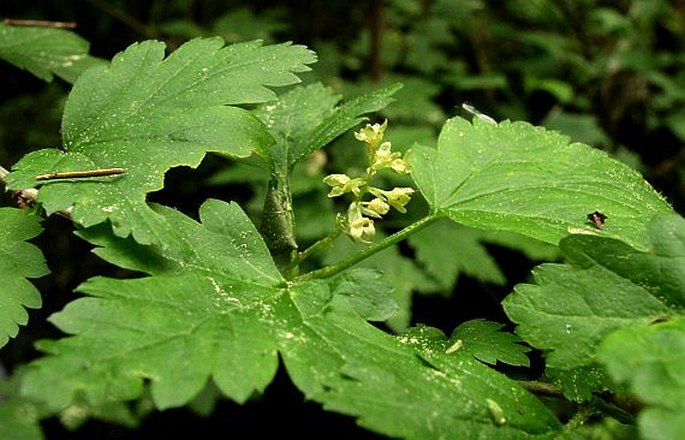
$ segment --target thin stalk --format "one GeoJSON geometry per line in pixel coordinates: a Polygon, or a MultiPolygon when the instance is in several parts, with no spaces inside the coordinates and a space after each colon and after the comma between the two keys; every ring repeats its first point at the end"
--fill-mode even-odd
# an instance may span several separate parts
{"type": "Polygon", "coordinates": [[[401,241],[429,225],[441,217],[435,216],[427,216],[397,232],[351,256],[333,265],[309,272],[298,277],[293,280],[295,282],[302,282],[314,279],[321,279],[331,277],[375,254],[401,241]]]}
{"type": "Polygon", "coordinates": [[[297,263],[299,264],[301,263],[312,254],[321,248],[327,246],[331,243],[338,237],[341,235],[341,230],[337,227],[334,232],[323,238],[317,241],[309,247],[303,251],[298,254],[297,263]]]}

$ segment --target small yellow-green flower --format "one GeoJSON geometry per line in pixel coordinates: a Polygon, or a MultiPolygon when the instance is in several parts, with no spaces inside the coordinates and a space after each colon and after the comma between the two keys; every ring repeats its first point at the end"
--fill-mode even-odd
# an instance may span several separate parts
{"type": "Polygon", "coordinates": [[[401,213],[406,213],[405,205],[410,201],[411,195],[415,192],[413,188],[407,187],[396,187],[389,191],[383,190],[376,188],[370,188],[369,191],[377,197],[381,197],[385,199],[387,203],[401,213]]]}
{"type": "Polygon", "coordinates": [[[345,174],[332,174],[327,176],[323,179],[324,183],[332,187],[327,197],[336,197],[346,193],[351,192],[355,195],[359,195],[361,188],[364,184],[364,179],[360,178],[351,178],[345,174]]]}
{"type": "Polygon", "coordinates": [[[372,162],[370,169],[366,172],[377,171],[386,168],[390,167],[393,161],[400,159],[401,153],[391,151],[391,142],[383,142],[378,148],[372,155],[372,162]]]}
{"type": "Polygon", "coordinates": [[[368,243],[372,241],[375,234],[375,229],[373,220],[363,216],[361,211],[361,207],[360,203],[354,202],[349,205],[347,219],[347,233],[356,240],[361,242],[368,243]]]}
{"type": "Polygon", "coordinates": [[[398,158],[393,160],[390,164],[390,168],[397,173],[405,175],[410,173],[411,172],[411,168],[409,164],[406,160],[401,158],[398,158]]]}
{"type": "Polygon", "coordinates": [[[382,141],[385,131],[387,127],[387,120],[385,120],[383,124],[368,124],[362,129],[354,133],[355,138],[365,143],[374,149],[376,148],[378,144],[382,141]]]}
{"type": "Polygon", "coordinates": [[[384,169],[390,169],[397,174],[410,174],[410,163],[403,158],[401,152],[393,152],[391,142],[383,140],[387,125],[387,120],[380,124],[368,124],[354,134],[357,139],[367,144],[368,148],[367,152],[368,166],[365,176],[357,178],[352,178],[345,174],[332,174],[325,177],[324,182],[331,187],[328,197],[337,197],[351,192],[353,199],[345,213],[338,214],[337,220],[339,229],[357,241],[370,243],[375,235],[374,219],[382,219],[384,215],[388,213],[391,207],[402,213],[406,213],[405,205],[410,201],[414,189],[406,187],[397,187],[389,191],[371,186],[371,182],[378,171],[384,169]],[[376,197],[368,201],[363,201],[367,192],[376,197]]]}

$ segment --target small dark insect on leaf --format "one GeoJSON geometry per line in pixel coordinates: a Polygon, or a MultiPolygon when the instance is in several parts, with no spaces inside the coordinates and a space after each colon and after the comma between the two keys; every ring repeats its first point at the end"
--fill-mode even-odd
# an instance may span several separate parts
{"type": "Polygon", "coordinates": [[[598,211],[595,211],[587,215],[587,219],[593,223],[598,229],[602,229],[606,220],[607,216],[598,211]]]}

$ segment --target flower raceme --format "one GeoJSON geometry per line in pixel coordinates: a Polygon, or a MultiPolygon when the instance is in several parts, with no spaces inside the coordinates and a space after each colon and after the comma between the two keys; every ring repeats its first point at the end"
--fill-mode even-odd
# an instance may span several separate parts
{"type": "Polygon", "coordinates": [[[348,208],[347,213],[338,215],[338,224],[342,231],[356,240],[365,243],[370,243],[375,235],[374,221],[371,217],[378,219],[388,213],[391,207],[402,213],[406,213],[405,206],[410,200],[415,189],[407,187],[396,187],[390,190],[385,190],[371,186],[371,181],[378,171],[387,169],[398,174],[405,175],[410,173],[409,165],[399,152],[393,152],[391,142],[383,140],[387,124],[387,120],[382,124],[370,124],[355,133],[355,138],[368,146],[368,164],[365,176],[353,178],[345,174],[332,174],[325,177],[322,181],[331,187],[328,197],[337,197],[348,193],[352,195],[353,199],[348,208]],[[375,197],[367,202],[362,199],[367,193],[375,197]]]}

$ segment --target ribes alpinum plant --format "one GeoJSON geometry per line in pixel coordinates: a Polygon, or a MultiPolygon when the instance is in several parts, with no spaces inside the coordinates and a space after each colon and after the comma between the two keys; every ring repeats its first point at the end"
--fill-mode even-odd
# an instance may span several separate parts
{"type": "Polygon", "coordinates": [[[49,81],[55,74],[73,85],[63,109],[60,146],[38,149],[2,169],[1,179],[19,206],[0,207],[0,341],[4,347],[29,323],[27,309],[41,308],[41,295],[31,281],[49,273],[41,252],[30,240],[40,234],[45,217],[58,214],[72,220],[74,234],[91,245],[96,256],[121,270],[120,276],[95,276],[79,285],[72,301],[48,320],[67,336],[36,342],[41,355],[3,380],[0,419],[0,438],[41,438],[40,421],[54,416],[73,428],[91,417],[132,426],[152,411],[188,406],[209,411],[222,398],[248,405],[268,387],[282,363],[294,387],[327,410],[352,416],[362,428],[389,437],[429,439],[586,437],[601,432],[650,438],[683,438],[685,405],[685,222],[638,172],[603,152],[523,121],[497,121],[476,112],[473,121],[457,116],[445,121],[436,144],[396,146],[391,139],[392,121],[377,117],[402,84],[392,84],[346,100],[318,82],[299,86],[299,75],[315,67],[316,53],[299,44],[226,43],[219,37],[195,38],[166,53],[164,43],[151,40],[133,44],[108,62],[88,56],[88,44],[67,30],[0,25],[0,58],[49,81]],[[455,323],[453,333],[396,318],[410,314],[410,293],[421,280],[409,257],[397,251],[403,241],[426,267],[451,272],[452,255],[468,251],[475,229],[558,246],[562,260],[536,266],[529,282],[517,285],[501,304],[510,323],[480,319],[455,323]],[[235,180],[253,188],[259,203],[207,199],[193,216],[146,199],[164,186],[164,173],[178,166],[197,167],[208,154],[227,158],[235,180]],[[361,151],[365,164],[330,172],[323,164],[330,148],[361,151]],[[329,218],[321,232],[305,238],[298,226],[314,216],[329,218]],[[533,353],[544,363],[540,374],[530,374],[533,353]],[[404,272],[405,291],[396,286],[397,272],[404,272]],[[311,203],[302,194],[324,195],[311,203]]]}

